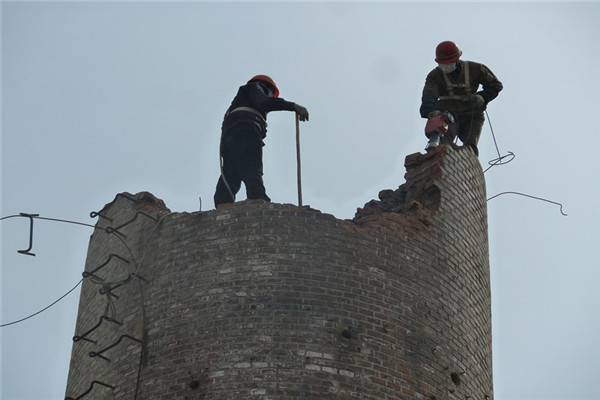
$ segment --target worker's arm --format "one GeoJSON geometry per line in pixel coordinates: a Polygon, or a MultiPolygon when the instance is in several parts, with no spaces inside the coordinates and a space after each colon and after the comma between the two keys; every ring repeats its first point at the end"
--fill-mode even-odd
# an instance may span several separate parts
{"type": "Polygon", "coordinates": [[[503,89],[503,85],[488,67],[480,63],[479,77],[479,81],[482,86],[482,90],[476,93],[483,98],[486,104],[496,98],[501,90],[503,89]]]}
{"type": "Polygon", "coordinates": [[[262,86],[263,85],[258,84],[258,90],[252,90],[251,95],[251,100],[255,105],[256,109],[265,115],[269,112],[274,111],[294,111],[298,114],[300,121],[307,121],[309,116],[306,108],[300,105],[282,98],[269,96],[262,86]]]}
{"type": "Polygon", "coordinates": [[[435,74],[435,69],[427,75],[424,86],[421,99],[420,114],[423,118],[428,118],[431,112],[438,110],[437,105],[437,100],[439,96],[439,84],[435,74]]]}

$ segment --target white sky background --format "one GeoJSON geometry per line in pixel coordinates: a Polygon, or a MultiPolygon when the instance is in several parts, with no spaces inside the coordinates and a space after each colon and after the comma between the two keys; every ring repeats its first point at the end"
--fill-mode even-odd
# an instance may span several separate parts
{"type": "MultiPolygon", "coordinates": [[[[161,2],[102,3],[2,2],[2,143],[2,177],[1,217],[25,212],[94,224],[89,211],[98,211],[118,193],[148,191],[165,201],[171,211],[198,211],[200,195],[205,210],[214,208],[212,198],[218,174],[218,143],[222,116],[240,85],[256,74],[270,74],[278,83],[282,97],[308,107],[311,121],[301,124],[303,203],[344,220],[384,189],[394,189],[404,182],[404,157],[423,150],[426,142],[418,109],[425,76],[434,66],[434,48],[442,40],[454,40],[464,52],[463,58],[488,65],[506,87],[488,109],[501,154],[516,153],[515,161],[486,172],[488,197],[504,191],[516,191],[562,203],[568,218],[561,215],[557,205],[514,195],[504,195],[488,202],[493,306],[493,352],[495,400],[600,399],[599,234],[600,131],[596,115],[600,106],[599,3],[189,3],[161,2]]],[[[72,288],[80,280],[92,228],[35,220],[33,257],[16,253],[28,247],[29,225],[25,218],[2,220],[1,324],[14,321],[40,310],[72,288]]],[[[58,400],[64,397],[79,297],[78,289],[58,304],[30,320],[1,328],[1,398],[5,400],[58,400]]],[[[270,113],[264,158],[266,190],[275,203],[297,203],[294,113],[270,113]]],[[[480,143],[480,159],[484,166],[497,155],[487,122],[480,143]]]]}

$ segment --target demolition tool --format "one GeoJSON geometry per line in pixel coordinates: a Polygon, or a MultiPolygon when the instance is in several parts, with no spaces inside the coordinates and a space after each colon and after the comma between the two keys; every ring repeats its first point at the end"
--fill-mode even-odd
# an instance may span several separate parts
{"type": "Polygon", "coordinates": [[[296,144],[297,166],[297,175],[298,197],[298,206],[302,207],[302,199],[301,176],[301,169],[300,148],[300,144],[299,121],[299,116],[296,112],[296,119],[295,117],[296,127],[296,144]]]}
{"type": "Polygon", "coordinates": [[[455,123],[455,119],[453,115],[446,111],[441,114],[431,118],[427,122],[425,128],[425,136],[429,138],[429,141],[425,149],[426,151],[430,151],[439,146],[442,136],[449,130],[450,126],[455,123]]]}

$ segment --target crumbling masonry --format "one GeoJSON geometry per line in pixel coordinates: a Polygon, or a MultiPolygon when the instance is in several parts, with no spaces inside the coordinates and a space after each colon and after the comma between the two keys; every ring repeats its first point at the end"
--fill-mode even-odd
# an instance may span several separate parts
{"type": "Polygon", "coordinates": [[[353,220],[340,220],[311,208],[249,200],[222,209],[191,213],[173,213],[151,193],[120,194],[96,214],[97,226],[91,238],[84,275],[66,395],[67,399],[121,399],[125,400],[222,399],[290,400],[341,399],[469,399],[492,399],[491,318],[485,184],[480,164],[470,149],[441,146],[431,153],[410,155],[406,159],[406,182],[396,190],[385,190],[359,210],[353,220]]]}

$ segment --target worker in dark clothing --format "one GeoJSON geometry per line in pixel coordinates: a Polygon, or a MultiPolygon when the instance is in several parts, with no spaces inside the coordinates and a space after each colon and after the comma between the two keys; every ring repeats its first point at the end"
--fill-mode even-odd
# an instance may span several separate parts
{"type": "MultiPolygon", "coordinates": [[[[478,156],[478,150],[477,146],[484,122],[484,112],[488,103],[494,99],[503,88],[502,84],[489,68],[482,64],[470,61],[460,60],[462,52],[453,41],[443,41],[436,48],[436,61],[439,65],[427,75],[422,95],[422,102],[420,108],[420,113],[423,118],[434,118],[445,112],[449,112],[453,115],[455,122],[446,133],[442,139],[442,143],[452,142],[457,135],[465,146],[470,146],[478,156]],[[478,90],[481,84],[482,89],[478,90]]],[[[430,149],[438,145],[437,141],[432,136],[426,148],[430,149]]]]}
{"type": "Polygon", "coordinates": [[[223,123],[220,145],[221,165],[221,175],[218,181],[214,198],[215,206],[225,203],[231,203],[235,201],[235,196],[244,182],[248,199],[261,199],[269,201],[262,179],[263,173],[262,150],[267,130],[267,113],[280,110],[295,111],[301,121],[307,121],[309,117],[307,109],[295,103],[279,98],[279,91],[273,79],[265,75],[257,75],[248,81],[246,85],[240,87],[225,115],[223,123]]]}

